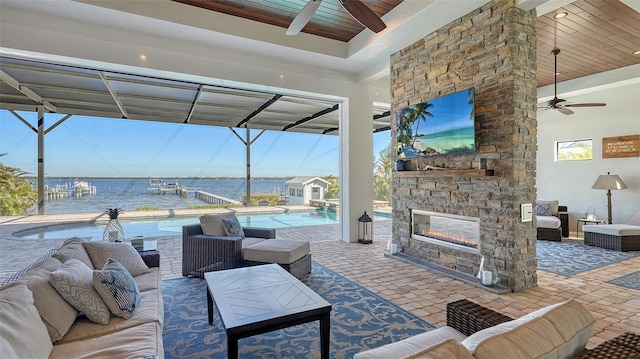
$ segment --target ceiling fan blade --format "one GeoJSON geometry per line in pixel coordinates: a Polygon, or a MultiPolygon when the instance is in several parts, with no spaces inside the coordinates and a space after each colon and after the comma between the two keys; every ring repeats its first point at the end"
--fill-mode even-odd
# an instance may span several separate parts
{"type": "Polygon", "coordinates": [[[360,23],[374,32],[377,33],[385,29],[386,25],[378,15],[370,9],[364,4],[358,0],[340,0],[341,5],[360,23]]]}
{"type": "Polygon", "coordinates": [[[606,103],[578,103],[576,104],[568,104],[562,105],[565,107],[597,107],[606,106],[606,103]]]}
{"type": "Polygon", "coordinates": [[[575,113],[569,109],[562,107],[557,107],[558,111],[566,115],[570,115],[575,113]]]}
{"type": "Polygon", "coordinates": [[[296,16],[291,23],[286,31],[286,35],[297,35],[305,26],[310,20],[313,16],[323,0],[310,0],[301,10],[296,16]]]}

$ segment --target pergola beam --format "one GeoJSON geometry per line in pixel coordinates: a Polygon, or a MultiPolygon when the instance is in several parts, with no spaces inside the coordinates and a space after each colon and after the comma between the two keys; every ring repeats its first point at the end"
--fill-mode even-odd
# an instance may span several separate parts
{"type": "Polygon", "coordinates": [[[236,127],[240,127],[251,120],[253,118],[261,112],[263,111],[281,98],[284,95],[276,94],[271,99],[266,102],[237,124],[236,127]]]}
{"type": "Polygon", "coordinates": [[[305,123],[327,114],[335,111],[339,109],[339,104],[337,104],[329,108],[325,109],[314,114],[310,116],[296,122],[288,125],[283,128],[282,131],[286,131],[290,129],[301,125],[305,123]]]}
{"type": "Polygon", "coordinates": [[[129,117],[127,112],[117,97],[117,95],[113,89],[111,87],[107,79],[104,75],[102,71],[98,71],[98,73],[104,84],[107,89],[111,95],[114,101],[120,110],[123,116],[123,118],[127,118],[129,117]]]}
{"type": "Polygon", "coordinates": [[[0,80],[6,83],[17,91],[21,93],[29,98],[38,104],[44,106],[48,110],[52,112],[56,112],[56,107],[52,104],[44,99],[39,95],[26,86],[23,85],[18,81],[5,72],[0,69],[0,80]]]}
{"type": "Polygon", "coordinates": [[[200,85],[198,89],[197,93],[192,103],[189,113],[187,117],[183,122],[183,123],[188,124],[190,120],[193,115],[196,106],[199,100],[203,90],[204,86],[200,85]]]}

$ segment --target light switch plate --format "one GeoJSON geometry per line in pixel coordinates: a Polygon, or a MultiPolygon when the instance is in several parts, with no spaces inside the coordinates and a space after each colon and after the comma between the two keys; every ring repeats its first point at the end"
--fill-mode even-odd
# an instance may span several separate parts
{"type": "Polygon", "coordinates": [[[521,204],[521,221],[524,222],[531,222],[532,220],[532,203],[523,203],[525,204],[521,204]]]}

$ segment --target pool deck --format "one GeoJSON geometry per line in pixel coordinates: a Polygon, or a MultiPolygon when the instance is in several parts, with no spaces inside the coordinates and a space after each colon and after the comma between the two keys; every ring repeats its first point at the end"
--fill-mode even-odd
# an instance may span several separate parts
{"type": "MultiPolygon", "coordinates": [[[[374,239],[372,244],[347,243],[340,241],[340,224],[283,228],[277,228],[277,238],[309,241],[314,261],[365,287],[384,298],[439,327],[446,324],[446,304],[460,299],[467,299],[513,317],[518,317],[545,306],[574,298],[587,308],[596,318],[596,325],[587,347],[592,348],[606,340],[628,331],[640,334],[640,297],[637,290],[605,283],[611,279],[640,270],[640,256],[571,276],[563,276],[538,270],[538,286],[524,291],[504,294],[492,293],[475,286],[420,266],[393,259],[385,256],[386,244],[391,235],[391,220],[374,220],[374,239]]],[[[6,233],[14,233],[17,227],[35,226],[62,221],[93,219],[93,215],[53,215],[46,218],[0,217],[0,277],[14,272],[61,244],[64,240],[24,240],[5,237],[6,233]]],[[[158,237],[158,249],[161,255],[161,271],[164,278],[181,277],[182,245],[181,236],[158,237]]]]}

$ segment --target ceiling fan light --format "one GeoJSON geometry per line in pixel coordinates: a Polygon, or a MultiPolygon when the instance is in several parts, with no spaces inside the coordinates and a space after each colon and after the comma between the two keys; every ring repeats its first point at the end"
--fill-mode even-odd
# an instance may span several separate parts
{"type": "Polygon", "coordinates": [[[555,19],[560,19],[565,17],[568,16],[568,12],[559,12],[561,13],[556,13],[554,16],[555,19]]]}
{"type": "Polygon", "coordinates": [[[636,50],[638,51],[633,52],[633,55],[640,55],[640,50],[636,50]]]}

